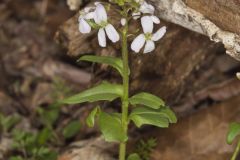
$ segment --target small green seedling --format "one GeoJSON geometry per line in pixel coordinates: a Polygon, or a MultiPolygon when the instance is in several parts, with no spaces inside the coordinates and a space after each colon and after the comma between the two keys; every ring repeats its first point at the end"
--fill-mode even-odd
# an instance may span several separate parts
{"type": "Polygon", "coordinates": [[[76,136],[79,132],[81,128],[81,124],[79,120],[72,120],[70,121],[65,125],[57,132],[55,127],[54,127],[56,123],[59,118],[60,112],[60,108],[58,104],[53,104],[55,105],[51,105],[46,108],[38,107],[37,111],[38,113],[39,119],[41,122],[43,126],[42,130],[41,130],[40,134],[42,138],[41,138],[43,142],[50,140],[51,142],[52,143],[56,145],[63,145],[65,141],[76,136]]]}
{"type": "Polygon", "coordinates": [[[53,92],[51,93],[51,97],[55,100],[62,99],[67,96],[69,96],[73,94],[73,92],[72,88],[68,87],[65,81],[62,79],[58,77],[57,77],[53,79],[52,88],[53,86],[53,92]]]}
{"type": "Polygon", "coordinates": [[[128,160],[142,160],[140,156],[136,153],[132,153],[134,154],[129,155],[127,159],[128,160]]]}
{"type": "Polygon", "coordinates": [[[153,150],[157,145],[156,139],[154,138],[150,138],[146,140],[144,141],[145,140],[141,140],[137,143],[135,152],[139,154],[138,155],[143,159],[141,160],[149,160],[150,156],[150,155],[153,150]]]}
{"type": "Polygon", "coordinates": [[[0,127],[2,131],[3,134],[4,132],[4,134],[10,131],[13,127],[15,125],[21,120],[21,117],[18,115],[17,114],[6,116],[0,113],[0,127]]]}
{"type": "Polygon", "coordinates": [[[39,134],[35,134],[33,133],[20,130],[16,129],[17,130],[14,130],[12,134],[13,138],[13,150],[18,153],[18,155],[10,157],[10,160],[52,160],[56,160],[57,158],[57,152],[56,152],[52,149],[49,148],[46,142],[41,139],[42,138],[41,131],[39,134]]]}
{"type": "Polygon", "coordinates": [[[60,110],[59,105],[51,105],[44,108],[38,107],[37,111],[37,115],[39,120],[42,124],[41,130],[37,132],[31,131],[26,131],[22,129],[15,129],[12,127],[18,122],[20,122],[20,116],[12,115],[14,116],[7,116],[0,115],[1,125],[3,129],[7,134],[11,136],[13,142],[11,150],[13,154],[8,160],[57,160],[57,150],[52,146],[62,146],[67,139],[75,137],[79,133],[81,126],[80,122],[77,120],[72,120],[64,126],[62,128],[59,132],[56,132],[56,128],[54,126],[59,118],[60,110]],[[9,129],[13,128],[12,130],[9,129]]]}

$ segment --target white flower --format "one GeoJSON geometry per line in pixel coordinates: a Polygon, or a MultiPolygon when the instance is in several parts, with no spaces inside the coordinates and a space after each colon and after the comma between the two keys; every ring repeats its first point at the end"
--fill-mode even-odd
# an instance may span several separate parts
{"type": "Polygon", "coordinates": [[[119,41],[120,37],[118,33],[115,28],[114,28],[112,24],[108,23],[107,18],[107,14],[105,9],[103,5],[99,3],[97,4],[96,5],[96,9],[94,15],[94,19],[95,23],[99,25],[101,27],[98,32],[98,41],[100,46],[102,47],[106,47],[106,39],[105,30],[109,39],[114,43],[118,41],[119,41]]]}
{"type": "Polygon", "coordinates": [[[132,15],[133,19],[135,19],[135,20],[139,18],[140,18],[141,14],[141,12],[133,12],[132,15]]]}
{"type": "Polygon", "coordinates": [[[155,9],[152,5],[147,3],[148,2],[143,1],[140,6],[139,11],[144,14],[152,14],[153,16],[155,9]]]}
{"type": "Polygon", "coordinates": [[[166,32],[166,28],[165,26],[160,28],[156,33],[152,34],[153,28],[153,22],[150,16],[145,16],[141,18],[141,23],[143,30],[144,33],[141,34],[136,37],[133,41],[131,45],[131,49],[135,52],[138,53],[144,45],[145,44],[144,50],[143,53],[147,53],[151,52],[155,49],[155,45],[154,41],[158,41],[159,40],[163,37],[166,32]]]}
{"type": "Polygon", "coordinates": [[[90,33],[91,31],[91,27],[86,20],[89,20],[94,18],[94,12],[90,10],[95,9],[92,7],[87,7],[82,11],[80,12],[79,21],[78,19],[79,23],[79,31],[82,33],[90,33]]]}
{"type": "Polygon", "coordinates": [[[142,1],[137,0],[139,1],[134,0],[136,1],[136,2],[140,4],[140,6],[139,11],[135,12],[132,13],[133,19],[137,19],[140,18],[141,13],[144,14],[150,14],[151,20],[152,18],[153,23],[159,24],[160,23],[160,19],[158,17],[154,16],[154,12],[155,10],[154,6],[151,6],[153,5],[146,3],[148,2],[142,1]]]}
{"type": "Polygon", "coordinates": [[[102,3],[98,2],[94,2],[95,6],[97,6],[97,5],[102,3]]]}
{"type": "Polygon", "coordinates": [[[152,23],[159,24],[160,24],[160,19],[156,16],[152,15],[150,16],[152,21],[154,22],[152,23]]]}
{"type": "Polygon", "coordinates": [[[121,18],[121,25],[124,26],[125,26],[127,20],[125,18],[121,18]]]}

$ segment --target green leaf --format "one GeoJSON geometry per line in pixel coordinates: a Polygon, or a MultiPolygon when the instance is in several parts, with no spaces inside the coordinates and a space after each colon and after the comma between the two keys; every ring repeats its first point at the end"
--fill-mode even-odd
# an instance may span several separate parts
{"type": "Polygon", "coordinates": [[[88,116],[86,120],[86,122],[88,126],[89,127],[93,127],[95,123],[95,117],[99,109],[99,107],[95,107],[88,116]]]}
{"type": "Polygon", "coordinates": [[[59,153],[53,151],[49,152],[46,156],[45,154],[42,159],[39,160],[57,160],[58,158],[58,154],[59,153]]]}
{"type": "Polygon", "coordinates": [[[240,135],[240,123],[238,123],[234,122],[230,124],[229,129],[227,136],[227,142],[228,144],[232,144],[233,140],[237,137],[236,136],[240,135]]]}
{"type": "Polygon", "coordinates": [[[58,158],[58,153],[54,151],[49,151],[48,153],[40,156],[39,159],[40,160],[57,160],[58,158]]]}
{"type": "Polygon", "coordinates": [[[41,156],[48,154],[49,152],[50,154],[50,149],[46,147],[41,147],[39,148],[35,148],[35,151],[33,151],[34,155],[38,154],[36,155],[41,156]]]}
{"type": "Polygon", "coordinates": [[[12,134],[14,141],[18,141],[17,142],[22,140],[27,136],[27,132],[23,131],[24,130],[14,129],[12,133],[12,134]]]}
{"type": "Polygon", "coordinates": [[[73,121],[68,124],[63,130],[63,134],[65,138],[70,138],[74,136],[80,131],[81,125],[79,121],[77,120],[75,121],[73,121]]]}
{"type": "Polygon", "coordinates": [[[149,93],[143,92],[141,93],[139,93],[133,96],[129,99],[130,104],[135,105],[140,105],[138,104],[142,105],[155,109],[159,109],[160,107],[165,106],[165,104],[163,100],[156,96],[149,93]]]}
{"type": "Polygon", "coordinates": [[[10,160],[25,160],[20,156],[13,156],[8,159],[10,160]]]}
{"type": "Polygon", "coordinates": [[[170,123],[177,123],[177,118],[175,114],[170,108],[171,107],[163,107],[165,108],[161,108],[160,111],[161,113],[165,114],[165,115],[168,119],[170,123]]]}
{"type": "Polygon", "coordinates": [[[53,125],[55,123],[59,116],[59,109],[52,109],[49,111],[45,111],[45,117],[49,124],[53,125]]]}
{"type": "Polygon", "coordinates": [[[109,114],[104,112],[100,112],[99,119],[99,126],[102,133],[106,141],[113,142],[124,142],[128,139],[126,134],[125,134],[121,124],[121,120],[120,120],[118,115],[116,114],[109,114]]]}
{"type": "Polygon", "coordinates": [[[18,123],[20,123],[18,122],[22,119],[21,118],[18,114],[13,114],[15,115],[10,115],[6,117],[3,115],[1,115],[1,119],[0,120],[1,120],[1,124],[2,124],[5,131],[7,131],[12,128],[12,127],[18,123]]]}
{"type": "Polygon", "coordinates": [[[32,133],[26,133],[26,138],[25,136],[24,141],[25,149],[30,152],[35,148],[36,148],[37,136],[36,134],[32,133]]]}
{"type": "Polygon", "coordinates": [[[127,159],[128,160],[141,160],[140,156],[136,153],[132,153],[134,154],[129,155],[127,159]]]}
{"type": "Polygon", "coordinates": [[[138,128],[139,128],[143,125],[146,124],[155,126],[163,128],[167,128],[169,125],[169,123],[167,119],[162,117],[159,117],[159,115],[153,114],[154,115],[148,114],[139,114],[141,115],[136,114],[132,116],[131,115],[131,120],[133,120],[133,121],[138,128]]]}
{"type": "Polygon", "coordinates": [[[143,160],[147,160],[150,159],[150,156],[155,147],[156,147],[157,143],[156,138],[151,138],[144,140],[145,139],[140,139],[136,145],[135,150],[136,154],[137,152],[143,160]]]}
{"type": "Polygon", "coordinates": [[[123,63],[121,59],[120,58],[105,56],[99,56],[89,55],[85,55],[87,56],[83,56],[77,61],[84,60],[82,61],[87,61],[99,63],[107,64],[111,66],[117,70],[122,76],[123,74],[123,63]]]}
{"type": "Polygon", "coordinates": [[[37,136],[37,141],[39,145],[45,145],[52,135],[52,133],[48,128],[44,128],[44,130],[43,128],[37,136]]]}
{"type": "Polygon", "coordinates": [[[48,126],[49,125],[51,126],[55,123],[59,116],[59,112],[60,112],[59,108],[54,108],[48,109],[40,108],[39,106],[38,110],[38,114],[39,113],[44,124],[48,126]]]}
{"type": "Polygon", "coordinates": [[[61,101],[60,102],[60,103],[73,104],[81,103],[86,102],[93,102],[102,100],[106,100],[111,101],[123,95],[123,90],[122,85],[106,83],[106,82],[90,89],[84,91],[71,97],[65,99],[61,101]]]}
{"type": "Polygon", "coordinates": [[[177,121],[177,119],[174,113],[167,107],[165,107],[158,109],[157,110],[145,107],[137,107],[139,108],[135,108],[131,113],[129,119],[133,120],[137,127],[140,127],[145,124],[153,125],[159,127],[165,128],[169,126],[169,123],[176,123],[177,121]]]}

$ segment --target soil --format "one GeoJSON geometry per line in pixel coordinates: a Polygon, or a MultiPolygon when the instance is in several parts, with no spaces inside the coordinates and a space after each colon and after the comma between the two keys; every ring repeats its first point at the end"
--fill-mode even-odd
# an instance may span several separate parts
{"type": "MultiPolygon", "coordinates": [[[[162,159],[167,160],[183,159],[188,160],[203,160],[207,159],[216,160],[229,159],[233,150],[233,146],[226,145],[225,138],[229,122],[239,120],[239,112],[238,107],[240,99],[240,84],[234,74],[240,69],[239,63],[226,55],[223,46],[219,44],[215,44],[202,35],[197,34],[170,23],[162,21],[161,25],[168,26],[168,33],[159,44],[158,42],[156,52],[148,55],[130,55],[131,77],[131,94],[140,91],[149,91],[162,97],[173,109],[179,117],[178,123],[167,129],[158,129],[151,127],[144,127],[140,130],[130,125],[130,136],[129,151],[134,149],[139,140],[153,137],[157,139],[157,145],[151,152],[150,156],[152,160],[162,159]]],[[[39,132],[42,126],[38,116],[39,107],[45,109],[58,100],[81,91],[98,82],[104,80],[119,82],[120,78],[114,71],[103,65],[93,65],[89,63],[77,63],[76,61],[80,55],[86,54],[111,55],[119,56],[119,45],[112,45],[107,49],[103,49],[97,46],[96,39],[92,34],[84,36],[77,31],[77,21],[78,13],[69,10],[65,0],[38,0],[34,1],[22,0],[17,1],[9,0],[3,0],[0,7],[0,113],[6,115],[18,114],[23,120],[15,127],[34,132],[39,132]]],[[[49,144],[57,152],[60,160],[73,160],[77,157],[81,159],[115,159],[118,150],[116,144],[106,144],[99,136],[98,128],[86,128],[85,119],[95,105],[83,104],[82,105],[62,106],[60,110],[60,115],[53,129],[62,136],[59,131],[70,121],[77,120],[82,124],[79,134],[67,140],[62,140],[61,144],[49,144]],[[88,155],[87,158],[80,157],[88,155]]],[[[0,159],[6,160],[15,153],[11,148],[11,138],[0,130],[0,159]]],[[[110,104],[106,103],[100,105],[110,111],[120,109],[118,100],[110,104]],[[118,107],[114,108],[112,104],[118,107]]],[[[135,27],[140,24],[133,24],[135,27]]]]}

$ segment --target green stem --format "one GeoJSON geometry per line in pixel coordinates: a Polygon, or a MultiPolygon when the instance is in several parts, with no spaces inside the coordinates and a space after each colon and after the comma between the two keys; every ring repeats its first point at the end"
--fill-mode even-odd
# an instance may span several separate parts
{"type": "MultiPolygon", "coordinates": [[[[122,126],[124,130],[125,134],[127,134],[128,128],[128,108],[129,104],[128,100],[129,94],[129,74],[128,55],[127,35],[128,31],[128,24],[126,24],[123,29],[122,34],[122,51],[123,69],[123,89],[122,106],[122,117],[121,122],[122,120],[122,126]]],[[[126,142],[122,142],[120,143],[119,152],[119,160],[125,160],[126,154],[126,142]]]]}
{"type": "Polygon", "coordinates": [[[237,157],[240,151],[240,141],[239,139],[237,146],[231,159],[232,160],[236,160],[237,157]]]}

